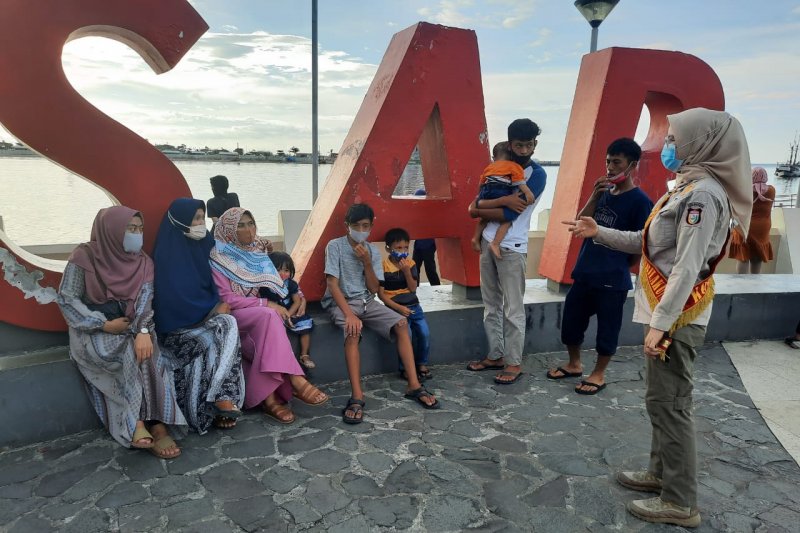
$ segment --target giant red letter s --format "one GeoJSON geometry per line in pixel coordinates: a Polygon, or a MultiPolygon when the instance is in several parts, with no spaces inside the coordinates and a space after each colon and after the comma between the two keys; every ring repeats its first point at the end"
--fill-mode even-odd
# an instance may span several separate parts
{"type": "MultiPolygon", "coordinates": [[[[142,0],[121,2],[104,0],[0,0],[0,122],[20,140],[41,154],[98,185],[120,203],[142,211],[150,230],[146,235],[146,245],[151,247],[157,225],[172,199],[190,194],[184,179],[175,166],[145,140],[100,112],[79,95],[68,82],[61,65],[62,48],[67,41],[89,35],[105,36],[125,43],[137,51],[156,73],[161,73],[173,68],[209,27],[186,0],[142,0]]],[[[15,285],[0,280],[0,321],[32,329],[56,331],[66,329],[56,304],[39,305],[31,296],[43,294],[37,286],[57,287],[61,274],[56,267],[37,264],[5,240],[0,255],[6,275],[15,285]],[[22,268],[28,271],[40,269],[42,274],[21,272],[22,268]]],[[[47,205],[36,205],[31,210],[48,209],[47,205]]]]}
{"type": "Polygon", "coordinates": [[[477,193],[480,173],[489,160],[477,39],[473,31],[420,23],[394,35],[323,189],[293,251],[303,290],[309,299],[320,300],[325,290],[324,260],[325,245],[331,239],[345,234],[344,216],[349,204],[368,203],[375,211],[377,216],[370,240],[380,242],[385,231],[396,226],[407,228],[412,238],[436,238],[442,276],[467,286],[479,286],[478,255],[471,250],[469,241],[474,226],[465,209],[477,193]],[[393,199],[392,194],[415,145],[418,145],[428,199],[407,200],[393,199]]]}
{"type": "Polygon", "coordinates": [[[612,48],[585,55],[582,62],[570,117],[552,209],[539,269],[540,274],[551,280],[569,283],[581,243],[572,238],[561,221],[573,219],[591,194],[596,179],[605,174],[605,149],[616,138],[634,136],[643,105],[647,105],[650,115],[650,128],[643,146],[643,154],[638,173],[642,187],[653,200],[665,192],[670,173],[660,164],[660,153],[668,127],[666,116],[689,108],[702,107],[718,110],[724,110],[724,97],[721,83],[711,67],[696,57],[678,52],[637,49],[612,48]]]}

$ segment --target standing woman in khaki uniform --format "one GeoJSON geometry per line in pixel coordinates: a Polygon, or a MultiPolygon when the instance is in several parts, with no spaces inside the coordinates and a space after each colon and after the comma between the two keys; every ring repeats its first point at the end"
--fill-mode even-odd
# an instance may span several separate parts
{"type": "Polygon", "coordinates": [[[749,152],[741,124],[727,113],[696,108],[668,116],[670,126],[661,157],[665,167],[676,174],[676,187],[657,202],[642,232],[624,232],[599,226],[589,216],[565,223],[576,237],[593,238],[597,243],[631,254],[642,253],[641,273],[636,287],[634,321],[645,325],[645,350],[647,373],[646,407],[652,424],[651,460],[647,471],[618,473],[617,480],[626,487],[641,491],[660,493],[658,497],[630,502],[627,510],[643,520],[693,527],[698,526],[695,432],[692,410],[693,371],[696,348],[703,343],[714,293],[713,271],[724,255],[731,218],[737,221],[744,234],[748,231],[752,207],[752,192],[749,152]]]}

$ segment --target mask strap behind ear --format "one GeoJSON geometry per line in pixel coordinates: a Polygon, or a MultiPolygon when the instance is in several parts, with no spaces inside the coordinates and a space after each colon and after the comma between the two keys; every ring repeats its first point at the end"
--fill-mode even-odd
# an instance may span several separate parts
{"type": "Polygon", "coordinates": [[[185,225],[173,217],[170,211],[168,209],[167,215],[168,213],[168,219],[173,226],[177,225],[187,229],[188,230],[192,229],[191,228],[190,226],[185,225]]]}

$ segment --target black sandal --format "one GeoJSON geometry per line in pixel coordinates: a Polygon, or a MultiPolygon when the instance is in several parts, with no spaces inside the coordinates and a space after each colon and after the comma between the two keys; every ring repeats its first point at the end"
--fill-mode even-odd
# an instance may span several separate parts
{"type": "Polygon", "coordinates": [[[405,398],[411,399],[416,401],[422,405],[426,409],[439,409],[441,406],[439,400],[434,398],[434,403],[430,405],[423,401],[423,398],[433,398],[433,395],[423,387],[419,387],[419,388],[405,393],[405,398]]]}
{"type": "Polygon", "coordinates": [[[236,426],[238,418],[242,416],[242,411],[237,407],[232,410],[224,410],[220,408],[215,404],[212,404],[213,424],[216,427],[220,429],[231,429],[236,426]]]}
{"type": "Polygon", "coordinates": [[[357,399],[351,397],[348,401],[346,406],[342,412],[342,419],[344,423],[351,424],[360,424],[363,420],[363,408],[365,407],[365,403],[363,400],[357,399]],[[352,411],[352,415],[348,417],[347,411],[352,411]],[[361,416],[356,416],[361,412],[361,416]]]}

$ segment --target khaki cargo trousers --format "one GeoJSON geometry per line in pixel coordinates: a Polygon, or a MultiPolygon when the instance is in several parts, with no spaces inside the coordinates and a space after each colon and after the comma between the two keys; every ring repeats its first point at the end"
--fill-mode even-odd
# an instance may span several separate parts
{"type": "Polygon", "coordinates": [[[659,358],[646,357],[646,408],[652,424],[652,437],[649,472],[662,479],[662,500],[686,507],[697,508],[697,484],[695,430],[692,405],[693,375],[696,348],[704,343],[706,326],[689,325],[674,331],[673,341],[667,352],[670,360],[662,362],[659,358]]]}

